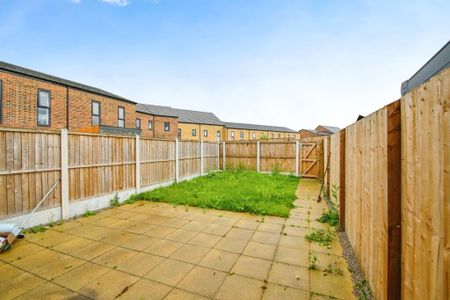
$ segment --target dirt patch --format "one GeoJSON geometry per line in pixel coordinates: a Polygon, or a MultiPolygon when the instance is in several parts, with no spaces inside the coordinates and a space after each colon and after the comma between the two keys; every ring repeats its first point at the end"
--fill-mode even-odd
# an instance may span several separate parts
{"type": "Polygon", "coordinates": [[[354,284],[353,287],[353,291],[354,295],[358,297],[358,299],[367,299],[369,300],[374,299],[368,283],[365,278],[362,272],[359,264],[345,232],[341,231],[337,232],[343,251],[343,255],[349,267],[349,271],[351,272],[352,278],[354,284]]]}

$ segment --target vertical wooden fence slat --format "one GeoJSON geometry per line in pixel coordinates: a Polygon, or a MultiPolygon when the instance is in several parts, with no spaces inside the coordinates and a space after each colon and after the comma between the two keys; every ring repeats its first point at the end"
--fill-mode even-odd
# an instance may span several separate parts
{"type": "Polygon", "coordinates": [[[346,178],[346,129],[342,129],[339,133],[339,168],[340,166],[339,173],[339,217],[340,215],[339,225],[341,230],[345,230],[346,222],[345,218],[346,214],[345,196],[346,190],[346,184],[345,186],[346,178]]]}
{"type": "Polygon", "coordinates": [[[400,101],[396,101],[387,107],[388,119],[387,125],[388,135],[388,164],[387,168],[388,188],[388,257],[388,266],[387,295],[388,299],[400,299],[401,291],[401,231],[400,227],[401,221],[401,136],[401,124],[400,101]]]}

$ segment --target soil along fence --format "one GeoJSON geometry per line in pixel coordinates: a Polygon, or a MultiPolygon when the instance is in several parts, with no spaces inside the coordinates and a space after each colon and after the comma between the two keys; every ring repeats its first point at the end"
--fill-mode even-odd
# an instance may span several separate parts
{"type": "Polygon", "coordinates": [[[219,153],[219,143],[161,140],[124,136],[102,135],[84,133],[70,133],[63,129],[61,132],[51,132],[0,128],[0,195],[0,219],[17,222],[33,209],[36,204],[55,182],[61,176],[61,183],[46,201],[28,226],[50,222],[80,214],[87,210],[94,210],[109,206],[111,200],[117,192],[122,201],[132,194],[177,181],[194,177],[218,169],[219,153]]]}
{"type": "Polygon", "coordinates": [[[330,157],[329,170],[330,176],[326,181],[329,190],[334,190],[340,210],[340,225],[345,231],[376,299],[448,299],[450,283],[450,204],[450,68],[447,68],[405,95],[399,100],[379,110],[328,138],[329,146],[324,154],[330,157]]]}
{"type": "Polygon", "coordinates": [[[265,141],[248,141],[222,142],[220,149],[220,165],[222,169],[229,169],[244,168],[258,171],[259,172],[274,172],[291,173],[298,176],[315,178],[319,178],[323,171],[323,143],[322,139],[304,141],[285,141],[281,142],[265,141]]]}

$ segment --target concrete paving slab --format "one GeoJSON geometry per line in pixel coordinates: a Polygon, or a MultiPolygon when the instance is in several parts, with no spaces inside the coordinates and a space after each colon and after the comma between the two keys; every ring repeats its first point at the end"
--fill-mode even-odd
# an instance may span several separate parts
{"type": "Polygon", "coordinates": [[[222,284],[224,280],[227,275],[223,272],[199,266],[196,266],[193,270],[189,272],[186,277],[176,286],[184,290],[207,297],[213,297],[216,293],[222,284]],[[201,284],[197,283],[201,282],[201,284]]]}
{"type": "Polygon", "coordinates": [[[227,276],[223,284],[218,292],[215,297],[215,299],[237,299],[256,300],[261,299],[265,288],[265,282],[258,280],[238,275],[233,275],[231,276],[227,276]]]}

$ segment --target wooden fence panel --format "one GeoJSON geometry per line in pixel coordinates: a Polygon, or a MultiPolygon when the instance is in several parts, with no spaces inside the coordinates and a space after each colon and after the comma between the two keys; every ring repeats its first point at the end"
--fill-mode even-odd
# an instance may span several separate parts
{"type": "Polygon", "coordinates": [[[276,170],[282,172],[295,173],[296,153],[296,142],[260,142],[260,171],[265,172],[271,172],[276,170]]]}
{"type": "Polygon", "coordinates": [[[175,141],[152,139],[141,138],[140,141],[141,179],[141,187],[144,187],[156,184],[175,180],[175,141]]]}
{"type": "Polygon", "coordinates": [[[340,178],[340,132],[337,133],[330,136],[330,154],[329,169],[330,177],[329,175],[330,180],[329,182],[331,194],[330,192],[330,198],[336,206],[339,204],[339,200],[340,178]],[[334,190],[336,193],[335,197],[332,195],[334,190]]]}
{"type": "Polygon", "coordinates": [[[401,180],[402,196],[402,299],[450,299],[450,293],[450,120],[450,67],[443,71],[409,93],[403,96],[401,105],[402,123],[402,172],[401,180]]]}
{"type": "Polygon", "coordinates": [[[219,149],[218,150],[219,144],[216,142],[204,142],[203,146],[204,146],[203,154],[204,156],[204,171],[205,173],[219,169],[218,161],[219,149]]]}
{"type": "Polygon", "coordinates": [[[201,143],[196,141],[179,141],[179,172],[180,178],[191,176],[195,175],[200,174],[200,167],[201,163],[200,154],[201,156],[200,147],[201,143]]]}
{"type": "Polygon", "coordinates": [[[128,189],[135,186],[135,138],[114,136],[108,136],[88,134],[72,134],[69,134],[69,200],[71,201],[83,199],[128,189]]]}
{"type": "Polygon", "coordinates": [[[228,169],[245,168],[253,170],[256,170],[257,166],[256,167],[257,151],[257,142],[226,142],[226,168],[228,169]]]}
{"type": "Polygon", "coordinates": [[[387,266],[388,260],[387,256],[388,244],[388,197],[387,190],[388,180],[386,175],[388,169],[387,106],[362,120],[346,128],[346,153],[345,196],[345,230],[363,271],[377,299],[387,299],[388,270],[387,266]]]}
{"type": "MultiPolygon", "coordinates": [[[[60,176],[60,135],[53,132],[45,132],[8,129],[0,129],[0,216],[9,216],[30,212],[54,184],[60,176]]],[[[40,209],[60,206],[61,201],[61,193],[59,184],[52,195],[46,199],[40,209]]]]}

